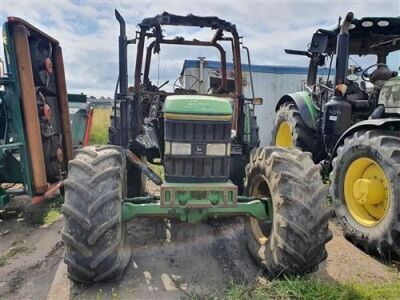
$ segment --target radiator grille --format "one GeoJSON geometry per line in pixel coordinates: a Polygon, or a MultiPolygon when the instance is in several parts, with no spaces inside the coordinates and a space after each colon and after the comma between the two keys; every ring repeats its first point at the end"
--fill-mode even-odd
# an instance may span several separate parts
{"type": "Polygon", "coordinates": [[[229,154],[231,126],[231,122],[223,121],[193,121],[171,120],[165,120],[165,142],[170,143],[190,143],[192,151],[190,155],[175,155],[171,153],[166,154],[164,158],[165,176],[166,181],[173,182],[223,182],[228,181],[229,175],[229,154]],[[207,155],[206,151],[202,152],[197,152],[193,149],[206,149],[207,145],[212,143],[225,144],[226,151],[217,155],[207,155]]]}

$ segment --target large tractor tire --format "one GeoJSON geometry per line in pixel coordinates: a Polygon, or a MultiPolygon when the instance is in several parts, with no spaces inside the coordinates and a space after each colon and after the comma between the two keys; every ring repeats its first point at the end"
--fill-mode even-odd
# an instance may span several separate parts
{"type": "Polygon", "coordinates": [[[250,196],[272,198],[272,221],[260,221],[249,216],[245,224],[245,232],[248,242],[248,249],[253,257],[265,270],[271,278],[287,275],[302,275],[316,271],[319,265],[327,256],[325,245],[332,238],[332,234],[328,227],[328,221],[331,213],[326,200],[328,192],[328,186],[324,185],[321,178],[319,166],[313,164],[310,153],[304,153],[297,149],[289,149],[278,147],[264,147],[253,150],[250,157],[250,161],[246,168],[245,187],[246,194],[250,196]]]}
{"type": "Polygon", "coordinates": [[[317,138],[316,132],[306,126],[298,109],[295,104],[289,102],[282,104],[276,114],[271,135],[271,145],[288,148],[293,148],[297,147],[306,152],[311,152],[314,162],[318,163],[322,157],[321,158],[323,150],[320,145],[317,138]]]}
{"type": "Polygon", "coordinates": [[[382,255],[389,259],[391,254],[396,253],[400,256],[400,133],[391,132],[387,130],[370,130],[372,131],[357,132],[345,139],[344,144],[338,148],[337,155],[333,162],[333,170],[331,174],[332,187],[331,194],[336,214],[344,229],[344,235],[354,243],[368,252],[378,251],[382,255]]]}
{"type": "Polygon", "coordinates": [[[69,170],[68,177],[65,182],[65,202],[62,207],[65,220],[62,237],[65,246],[64,261],[67,265],[69,278],[76,282],[94,282],[119,278],[130,259],[130,247],[125,244],[125,226],[121,221],[121,202],[126,193],[126,159],[120,147],[112,146],[91,147],[78,150],[74,159],[69,162],[69,170]]]}

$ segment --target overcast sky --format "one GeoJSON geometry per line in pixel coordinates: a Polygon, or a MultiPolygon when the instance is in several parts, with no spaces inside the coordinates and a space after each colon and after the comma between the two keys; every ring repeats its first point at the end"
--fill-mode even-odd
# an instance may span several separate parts
{"type": "MultiPolygon", "coordinates": [[[[305,49],[313,32],[320,27],[330,28],[336,25],[339,16],[343,16],[349,11],[353,11],[356,17],[375,16],[400,16],[400,1],[281,1],[164,1],[103,1],[34,1],[0,0],[0,19],[5,22],[7,16],[19,16],[59,40],[63,49],[68,91],[72,93],[84,92],[89,95],[102,96],[112,96],[118,73],[117,43],[119,30],[114,14],[115,7],[125,17],[130,37],[134,37],[136,26],[144,17],[151,17],[166,11],[171,13],[185,15],[190,13],[205,16],[214,15],[236,24],[239,32],[244,38],[244,42],[251,50],[253,64],[284,65],[306,66],[307,62],[303,57],[284,55],[283,48],[305,49]]],[[[179,75],[184,59],[196,59],[199,55],[211,60],[218,57],[215,51],[200,52],[205,49],[169,46],[162,51],[159,58],[155,57],[152,70],[153,78],[157,81],[159,65],[159,79],[160,83],[168,79],[172,81],[179,75]]],[[[197,37],[210,37],[213,33],[184,28],[179,32],[166,32],[170,36],[182,35],[191,39],[197,37]]],[[[135,50],[132,46],[129,53],[130,83],[132,82],[135,50]]]]}

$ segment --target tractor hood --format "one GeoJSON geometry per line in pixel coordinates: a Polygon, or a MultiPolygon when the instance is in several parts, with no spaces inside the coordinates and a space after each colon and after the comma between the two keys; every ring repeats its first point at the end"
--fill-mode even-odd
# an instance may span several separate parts
{"type": "Polygon", "coordinates": [[[232,116],[232,99],[228,98],[217,97],[204,95],[175,95],[167,97],[165,102],[164,111],[167,114],[195,115],[205,115],[232,116]]]}

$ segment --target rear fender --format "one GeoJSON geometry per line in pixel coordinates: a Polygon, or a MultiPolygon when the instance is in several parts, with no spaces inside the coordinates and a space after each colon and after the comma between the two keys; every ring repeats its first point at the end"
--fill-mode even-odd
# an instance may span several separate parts
{"type": "Polygon", "coordinates": [[[400,118],[386,118],[384,119],[374,119],[362,121],[355,124],[344,132],[337,142],[333,150],[333,154],[330,159],[329,164],[329,171],[332,166],[332,161],[336,154],[338,147],[344,143],[345,138],[357,132],[367,130],[375,130],[379,129],[392,130],[400,130],[400,118]]]}
{"type": "Polygon", "coordinates": [[[287,94],[280,98],[275,108],[275,111],[279,111],[278,110],[282,104],[291,102],[295,104],[301,115],[302,119],[307,127],[314,130],[316,129],[315,125],[318,117],[318,112],[314,106],[310,93],[306,91],[301,91],[303,92],[298,92],[287,94]]]}

